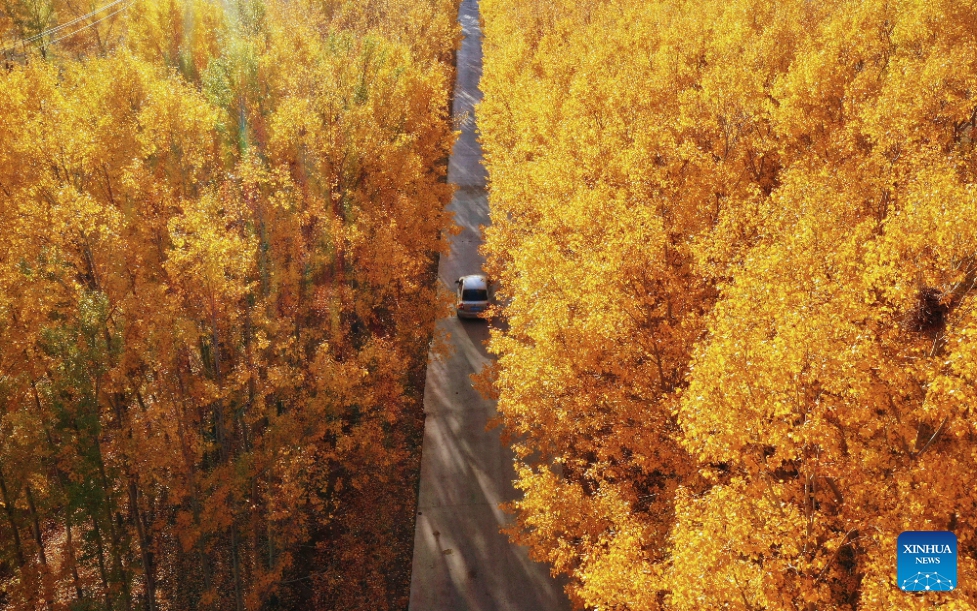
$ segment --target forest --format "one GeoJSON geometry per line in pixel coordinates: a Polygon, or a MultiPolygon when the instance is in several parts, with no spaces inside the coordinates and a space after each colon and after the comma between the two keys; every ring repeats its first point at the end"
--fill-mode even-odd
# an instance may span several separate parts
{"type": "Polygon", "coordinates": [[[644,0],[481,0],[485,52],[479,120],[488,171],[492,227],[485,232],[489,272],[499,280],[510,328],[494,331],[490,349],[499,359],[480,381],[498,396],[502,420],[517,452],[519,500],[509,505],[518,520],[509,533],[565,578],[578,609],[787,611],[977,609],[975,515],[977,472],[977,154],[977,6],[968,0],[644,0]],[[895,583],[896,536],[906,530],[952,530],[959,539],[958,586],[953,592],[902,593],[895,583]]]}
{"type": "MultiPolygon", "coordinates": [[[[486,272],[498,287],[489,364],[471,383],[496,402],[504,440],[515,452],[517,494],[506,535],[559,577],[574,608],[589,611],[977,611],[977,4],[961,0],[479,0],[484,58],[478,119],[492,224],[484,229],[486,272]],[[954,532],[959,546],[957,588],[948,592],[902,593],[895,578],[896,537],[913,530],[954,532]]],[[[406,610],[409,605],[427,359],[452,301],[436,280],[439,257],[450,251],[448,160],[456,135],[450,108],[461,31],[456,0],[0,0],[0,609],[15,611],[406,610]]]]}
{"type": "Polygon", "coordinates": [[[444,174],[454,136],[448,112],[458,34],[456,0],[104,0],[1,0],[0,7],[0,470],[0,608],[14,610],[85,610],[406,609],[413,535],[425,365],[435,321],[448,307],[434,280],[451,191],[444,174]]]}

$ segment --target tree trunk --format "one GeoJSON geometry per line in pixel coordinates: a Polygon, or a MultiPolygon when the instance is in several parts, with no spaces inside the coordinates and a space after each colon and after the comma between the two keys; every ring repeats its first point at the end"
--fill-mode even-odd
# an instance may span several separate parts
{"type": "Polygon", "coordinates": [[[77,567],[77,563],[74,549],[71,525],[69,517],[66,514],[65,521],[67,550],[71,567],[72,577],[77,599],[80,600],[84,598],[84,592],[81,586],[80,579],[77,567]]]}
{"type": "Polygon", "coordinates": [[[21,540],[14,513],[14,507],[8,493],[8,489],[1,468],[0,470],[0,493],[5,506],[5,511],[12,530],[15,545],[15,549],[19,567],[23,569],[26,563],[21,540]]]}
{"type": "Polygon", "coordinates": [[[46,566],[47,562],[38,515],[32,492],[29,486],[25,486],[25,491],[32,520],[32,528],[35,541],[38,547],[41,564],[46,566]]]}
{"type": "MultiPolygon", "coordinates": [[[[231,499],[231,520],[230,529],[232,561],[232,569],[234,582],[236,611],[244,611],[243,590],[243,584],[240,568],[239,549],[234,504],[231,499]]],[[[230,462],[230,445],[227,434],[224,412],[223,400],[219,398],[215,403],[215,415],[217,436],[221,451],[221,462],[226,465],[230,462]]],[[[219,353],[219,335],[217,323],[217,312],[216,299],[211,296],[212,352],[215,379],[221,392],[223,391],[221,364],[219,353]]]]}
{"type": "Polygon", "coordinates": [[[135,524],[140,545],[140,550],[144,571],[145,607],[147,611],[155,611],[155,589],[156,585],[155,578],[155,570],[153,553],[151,549],[151,541],[146,526],[143,522],[141,512],[138,505],[138,491],[134,479],[129,475],[128,492],[131,516],[135,524]]]}

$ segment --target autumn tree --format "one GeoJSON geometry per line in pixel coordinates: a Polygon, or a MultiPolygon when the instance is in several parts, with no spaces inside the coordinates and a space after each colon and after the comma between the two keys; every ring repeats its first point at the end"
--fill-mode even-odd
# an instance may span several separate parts
{"type": "Polygon", "coordinates": [[[511,301],[504,311],[511,327],[492,338],[499,365],[492,373],[505,425],[517,443],[521,491],[514,537],[571,579],[569,590],[580,607],[644,609],[920,609],[932,601],[903,595],[894,584],[894,539],[903,530],[953,529],[961,544],[960,588],[938,600],[962,609],[973,605],[972,448],[972,311],[975,264],[972,130],[977,15],[967,3],[618,2],[613,0],[545,3],[486,0],[482,5],[486,28],[485,100],[479,116],[489,168],[492,227],[486,232],[488,261],[511,301]]]}
{"type": "MultiPolygon", "coordinates": [[[[444,307],[431,273],[448,222],[444,159],[453,138],[446,113],[454,22],[435,39],[448,48],[411,45],[383,21],[345,28],[317,3],[170,1],[120,13],[118,42],[100,44],[93,24],[68,48],[30,49],[0,76],[0,212],[6,237],[0,246],[0,498],[0,572],[9,609],[184,609],[331,608],[393,607],[405,600],[412,534],[420,433],[423,368],[434,323],[444,307]]],[[[453,16],[455,3],[424,3],[429,12],[453,16]]]]}

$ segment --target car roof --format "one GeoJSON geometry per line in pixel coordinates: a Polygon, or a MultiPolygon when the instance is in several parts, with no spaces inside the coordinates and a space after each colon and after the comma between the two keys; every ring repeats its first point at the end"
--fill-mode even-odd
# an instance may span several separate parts
{"type": "Polygon", "coordinates": [[[468,275],[460,278],[463,288],[468,289],[487,289],[487,278],[483,275],[468,275]]]}

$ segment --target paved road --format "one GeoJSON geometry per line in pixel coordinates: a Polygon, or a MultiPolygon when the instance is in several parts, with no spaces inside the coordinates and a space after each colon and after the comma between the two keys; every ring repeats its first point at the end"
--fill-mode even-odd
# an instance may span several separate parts
{"type": "MultiPolygon", "coordinates": [[[[489,358],[482,343],[489,335],[484,321],[461,321],[453,317],[438,323],[451,334],[452,354],[428,364],[424,404],[426,413],[409,611],[563,611],[571,608],[561,587],[550,577],[548,567],[531,561],[523,548],[512,545],[498,530],[509,520],[497,505],[515,498],[511,450],[501,444],[498,430],[485,431],[486,424],[496,413],[495,402],[483,400],[472,387],[469,375],[482,368],[489,358]]],[[[459,187],[450,207],[463,231],[453,238],[450,256],[442,257],[438,274],[448,287],[461,275],[480,272],[484,260],[477,251],[481,241],[480,225],[489,224],[485,171],[481,164],[481,148],[475,136],[474,105],[482,98],[478,88],[482,64],[481,40],[477,0],[463,0],[459,18],[466,36],[459,54],[453,113],[463,132],[450,157],[448,179],[459,187]]]]}

